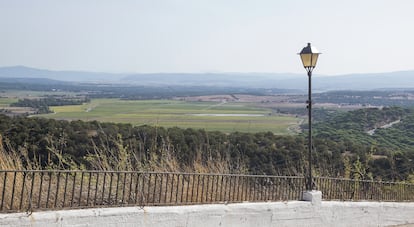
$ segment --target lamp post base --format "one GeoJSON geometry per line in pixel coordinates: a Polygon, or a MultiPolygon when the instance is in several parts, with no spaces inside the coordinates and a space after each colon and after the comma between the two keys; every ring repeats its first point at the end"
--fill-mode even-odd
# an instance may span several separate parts
{"type": "Polygon", "coordinates": [[[311,205],[320,205],[322,200],[322,192],[320,191],[314,190],[310,190],[312,191],[304,191],[302,194],[303,201],[309,201],[313,204],[311,205]]]}

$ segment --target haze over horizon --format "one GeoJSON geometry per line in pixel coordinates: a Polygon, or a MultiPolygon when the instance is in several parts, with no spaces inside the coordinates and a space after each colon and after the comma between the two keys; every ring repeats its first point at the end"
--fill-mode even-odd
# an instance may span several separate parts
{"type": "Polygon", "coordinates": [[[414,31],[410,29],[414,16],[411,12],[414,7],[414,2],[409,0],[388,1],[384,0],[350,1],[339,1],[317,0],[310,3],[298,0],[286,1],[254,0],[236,1],[205,0],[193,1],[174,0],[134,1],[98,0],[58,2],[51,0],[27,1],[0,1],[0,25],[3,30],[0,39],[0,66],[22,65],[35,68],[63,71],[80,71],[126,73],[178,73],[230,72],[305,73],[297,54],[309,41],[322,52],[315,74],[322,75],[340,75],[358,73],[375,73],[413,70],[412,60],[414,54],[410,49],[414,35],[414,31]]]}

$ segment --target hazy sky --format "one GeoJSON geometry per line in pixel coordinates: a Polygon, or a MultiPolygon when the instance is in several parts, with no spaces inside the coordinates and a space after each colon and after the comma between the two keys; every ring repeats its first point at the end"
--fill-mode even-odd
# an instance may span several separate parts
{"type": "Polygon", "coordinates": [[[309,41],[323,53],[314,72],[320,74],[337,74],[414,70],[414,0],[408,0],[226,0],[26,0],[0,0],[0,66],[24,65],[33,67],[60,70],[80,70],[114,72],[284,72],[305,73],[297,54],[309,41]]]}

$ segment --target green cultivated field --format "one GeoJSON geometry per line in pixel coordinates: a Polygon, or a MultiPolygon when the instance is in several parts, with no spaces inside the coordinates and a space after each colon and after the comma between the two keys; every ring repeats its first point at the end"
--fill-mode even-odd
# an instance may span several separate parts
{"type": "Polygon", "coordinates": [[[0,108],[8,107],[11,103],[17,102],[18,99],[16,98],[8,98],[0,97],[0,108]]]}
{"type": "Polygon", "coordinates": [[[250,103],[197,102],[180,101],[172,100],[151,100],[127,101],[116,99],[95,99],[89,103],[81,105],[71,106],[51,107],[55,114],[39,115],[48,118],[72,120],[78,119],[87,121],[94,120],[105,122],[130,123],[134,125],[147,125],[168,127],[193,128],[200,128],[212,131],[216,130],[224,132],[232,132],[236,131],[249,132],[256,132],[269,131],[279,134],[283,134],[294,133],[301,120],[300,118],[291,117],[287,116],[273,115],[270,109],[266,109],[255,107],[250,103]]]}

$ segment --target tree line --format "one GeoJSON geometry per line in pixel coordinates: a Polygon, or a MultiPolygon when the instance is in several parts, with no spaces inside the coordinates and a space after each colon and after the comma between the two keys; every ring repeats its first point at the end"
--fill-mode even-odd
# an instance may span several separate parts
{"type": "Polygon", "coordinates": [[[10,106],[15,107],[29,107],[35,109],[36,109],[38,114],[45,114],[54,112],[48,107],[53,106],[76,105],[80,105],[87,102],[90,102],[90,99],[87,97],[59,97],[48,96],[40,98],[35,98],[27,99],[29,98],[20,99],[16,102],[15,103],[11,103],[10,106]]]}

